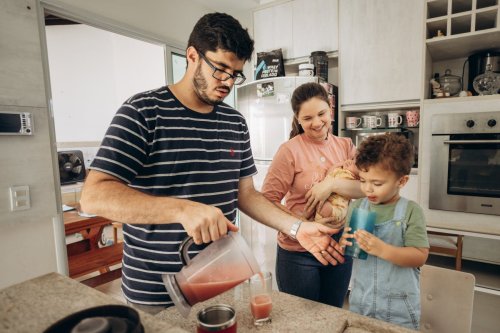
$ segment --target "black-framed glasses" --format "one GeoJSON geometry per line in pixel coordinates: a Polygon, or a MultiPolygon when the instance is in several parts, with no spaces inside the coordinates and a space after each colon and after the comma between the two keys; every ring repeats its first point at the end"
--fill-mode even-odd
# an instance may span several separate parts
{"type": "Polygon", "coordinates": [[[200,56],[207,64],[213,71],[212,76],[213,77],[218,80],[222,81],[226,81],[230,79],[234,79],[234,85],[239,85],[243,83],[246,79],[246,77],[241,73],[231,74],[227,72],[222,69],[218,68],[214,65],[200,52],[197,52],[200,56]]]}

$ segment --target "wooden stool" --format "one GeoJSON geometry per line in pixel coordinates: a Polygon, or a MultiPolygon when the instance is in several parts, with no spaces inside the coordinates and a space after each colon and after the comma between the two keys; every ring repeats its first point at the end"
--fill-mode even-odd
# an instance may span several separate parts
{"type": "Polygon", "coordinates": [[[429,231],[428,232],[430,248],[429,252],[432,253],[444,254],[449,255],[455,257],[455,268],[457,271],[461,271],[462,263],[463,236],[463,235],[454,234],[441,232],[429,231]]]}

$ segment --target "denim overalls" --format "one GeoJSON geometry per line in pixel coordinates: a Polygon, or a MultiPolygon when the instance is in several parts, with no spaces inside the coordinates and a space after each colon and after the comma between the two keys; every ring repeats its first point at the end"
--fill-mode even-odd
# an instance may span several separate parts
{"type": "MultiPolygon", "coordinates": [[[[419,329],[420,313],[419,268],[401,267],[369,254],[367,260],[354,260],[352,286],[349,302],[350,310],[357,313],[413,329],[419,329]]],[[[386,243],[401,247],[404,246],[404,234],[406,229],[405,216],[408,200],[400,197],[396,205],[394,215],[392,219],[375,225],[374,234],[386,243]]],[[[369,209],[369,201],[365,198],[361,204],[361,208],[369,209]]]]}

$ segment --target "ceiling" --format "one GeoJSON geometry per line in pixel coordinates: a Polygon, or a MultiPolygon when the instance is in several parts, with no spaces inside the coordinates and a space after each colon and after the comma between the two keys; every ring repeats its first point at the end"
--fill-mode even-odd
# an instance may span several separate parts
{"type": "Polygon", "coordinates": [[[278,0],[192,0],[195,2],[203,6],[211,9],[217,11],[225,12],[238,11],[245,11],[252,10],[262,5],[270,3],[277,1],[278,0]]]}

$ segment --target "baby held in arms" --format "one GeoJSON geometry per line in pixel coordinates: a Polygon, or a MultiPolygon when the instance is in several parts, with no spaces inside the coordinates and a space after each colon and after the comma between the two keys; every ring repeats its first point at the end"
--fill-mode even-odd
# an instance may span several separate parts
{"type": "MultiPolygon", "coordinates": [[[[334,217],[334,222],[324,224],[330,227],[338,228],[344,225],[348,210],[348,206],[351,199],[347,197],[334,193],[332,193],[325,202],[321,208],[316,211],[315,217],[315,221],[318,221],[326,217],[334,217]]],[[[349,169],[355,168],[355,164],[353,160],[347,160],[340,167],[336,166],[329,170],[326,177],[331,177],[334,179],[340,178],[352,180],[357,179],[349,169]]]]}

